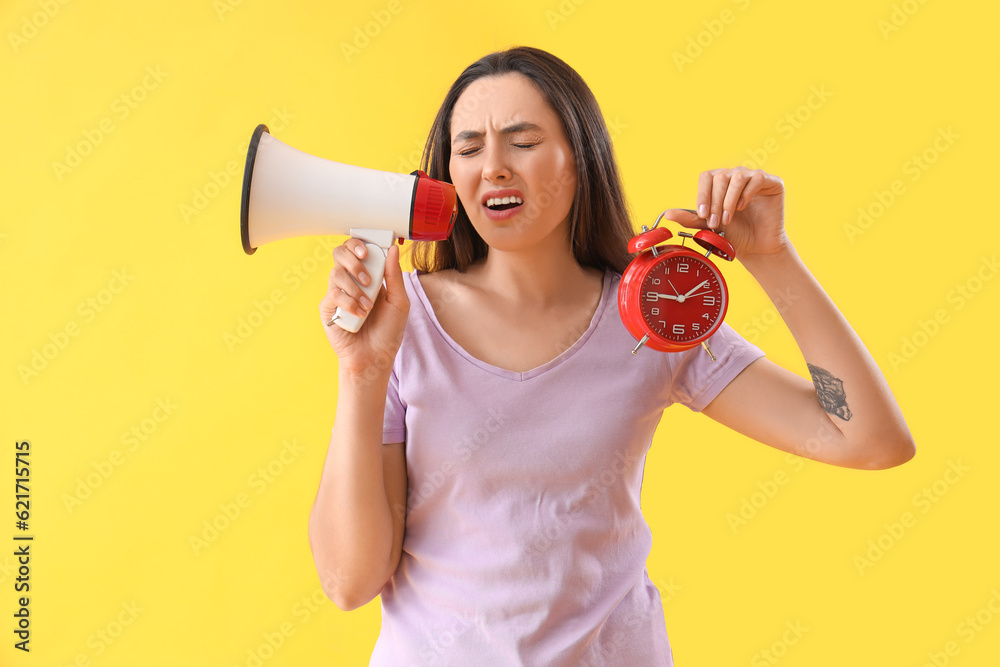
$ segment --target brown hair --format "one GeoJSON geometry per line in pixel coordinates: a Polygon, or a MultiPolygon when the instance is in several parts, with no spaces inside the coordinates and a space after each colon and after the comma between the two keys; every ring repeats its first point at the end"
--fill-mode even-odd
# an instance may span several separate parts
{"type": "MultiPolygon", "coordinates": [[[[488,54],[466,68],[450,88],[438,112],[425,145],[421,168],[433,178],[451,183],[449,164],[451,152],[450,132],[451,117],[457,100],[472,82],[482,77],[518,73],[530,79],[560,119],[575,160],[577,184],[570,215],[570,240],[575,258],[582,265],[622,273],[631,259],[626,245],[634,233],[608,131],[596,99],[580,75],[559,58],[542,50],[530,47],[518,47],[488,54]]],[[[414,242],[413,264],[421,273],[453,268],[461,272],[487,254],[488,246],[472,225],[460,200],[455,225],[449,240],[433,242],[414,242]]]]}

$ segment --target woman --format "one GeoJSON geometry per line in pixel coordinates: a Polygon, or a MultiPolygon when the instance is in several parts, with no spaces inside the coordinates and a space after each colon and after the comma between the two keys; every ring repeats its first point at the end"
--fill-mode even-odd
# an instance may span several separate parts
{"type": "Polygon", "coordinates": [[[672,665],[658,593],[644,571],[652,537],[638,507],[644,458],[663,409],[675,401],[778,449],[839,466],[874,469],[899,465],[914,455],[914,445],[896,402],[870,354],[797,256],[783,228],[783,182],[771,174],[739,168],[706,170],[698,180],[697,211],[671,208],[666,217],[689,227],[724,229],[740,260],[774,301],[780,290],[797,297],[780,308],[813,377],[813,384],[765,359],[762,352],[724,325],[712,338],[715,363],[699,348],[671,355],[644,349],[640,363],[630,354],[635,342],[620,321],[615,296],[632,231],[606,126],[587,84],[560,59],[537,49],[521,48],[488,55],[466,69],[447,94],[429,138],[423,166],[431,176],[454,183],[461,205],[452,238],[417,250],[414,273],[402,274],[396,247],[389,252],[383,289],[373,307],[353,281],[369,282],[361,266],[365,245],[352,239],[339,246],[319,315],[326,323],[338,307],[372,313],[358,334],[325,328],[339,361],[338,405],[330,447],[310,521],[310,542],[325,591],[342,610],[354,609],[381,594],[383,622],[372,665],[672,665]]]}

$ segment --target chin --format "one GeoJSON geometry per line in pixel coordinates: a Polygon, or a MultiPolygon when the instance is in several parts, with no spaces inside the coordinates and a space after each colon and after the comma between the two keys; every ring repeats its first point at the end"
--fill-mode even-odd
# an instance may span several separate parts
{"type": "Polygon", "coordinates": [[[541,242],[558,233],[562,230],[568,241],[569,220],[568,213],[562,217],[561,222],[554,221],[547,216],[532,219],[526,217],[522,214],[505,220],[492,220],[484,216],[476,221],[469,220],[475,230],[491,246],[495,245],[490,240],[495,238],[499,243],[509,242],[515,238],[525,244],[533,244],[541,242]]]}

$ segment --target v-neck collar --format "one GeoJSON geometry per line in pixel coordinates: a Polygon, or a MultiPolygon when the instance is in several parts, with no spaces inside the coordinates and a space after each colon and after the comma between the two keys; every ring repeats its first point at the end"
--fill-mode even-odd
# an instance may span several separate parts
{"type": "Polygon", "coordinates": [[[476,358],[455,341],[442,327],[415,271],[405,273],[425,312],[439,334],[455,352],[472,364],[485,371],[515,381],[525,381],[540,376],[567,361],[584,345],[599,325],[602,315],[610,300],[613,275],[611,271],[606,270],[603,279],[602,295],[588,328],[568,349],[546,363],[526,371],[518,372],[498,367],[476,358]]]}

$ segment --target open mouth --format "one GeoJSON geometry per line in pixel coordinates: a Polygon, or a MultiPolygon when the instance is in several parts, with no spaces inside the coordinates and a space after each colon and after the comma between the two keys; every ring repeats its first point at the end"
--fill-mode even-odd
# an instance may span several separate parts
{"type": "Polygon", "coordinates": [[[506,196],[501,198],[488,198],[485,204],[490,210],[499,211],[504,211],[523,205],[523,200],[516,196],[506,196]]]}

